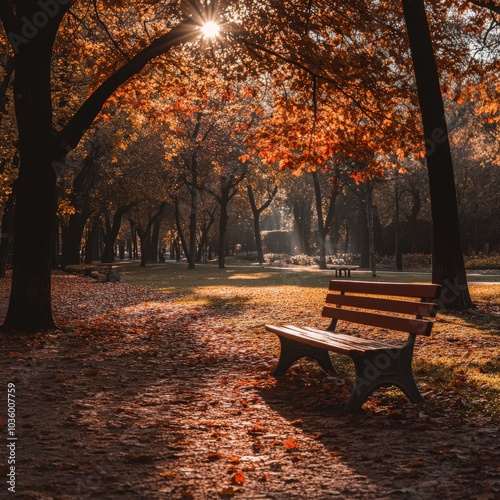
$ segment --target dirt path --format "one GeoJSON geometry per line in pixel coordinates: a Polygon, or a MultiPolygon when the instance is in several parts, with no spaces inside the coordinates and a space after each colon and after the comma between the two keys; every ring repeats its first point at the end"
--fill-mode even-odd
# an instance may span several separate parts
{"type": "MultiPolygon", "coordinates": [[[[175,305],[159,292],[122,284],[98,284],[90,280],[56,274],[54,280],[56,313],[62,326],[74,328],[71,333],[56,332],[31,339],[0,337],[0,387],[5,396],[8,382],[16,384],[16,498],[31,499],[115,498],[146,499],[204,499],[237,498],[245,499],[424,498],[465,498],[492,499],[500,497],[500,444],[497,419],[465,420],[455,408],[439,406],[439,397],[431,405],[410,405],[402,398],[385,403],[377,414],[345,415],[342,410],[350,389],[344,381],[328,378],[306,364],[278,383],[269,374],[276,357],[274,340],[227,328],[227,322],[237,311],[175,305]]],[[[0,415],[2,426],[2,476],[6,478],[6,411],[0,415]]],[[[8,487],[4,478],[0,497],[8,487]]]]}

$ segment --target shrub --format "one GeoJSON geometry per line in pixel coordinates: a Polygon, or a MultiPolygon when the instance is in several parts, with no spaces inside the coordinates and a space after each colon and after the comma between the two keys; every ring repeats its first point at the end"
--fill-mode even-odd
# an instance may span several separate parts
{"type": "Polygon", "coordinates": [[[465,257],[465,265],[466,269],[477,270],[500,269],[500,255],[496,254],[489,255],[474,255],[476,256],[465,257]]]}
{"type": "Polygon", "coordinates": [[[93,272],[97,272],[97,265],[93,264],[80,264],[76,265],[67,265],[64,269],[67,273],[72,274],[90,276],[93,272]]]}

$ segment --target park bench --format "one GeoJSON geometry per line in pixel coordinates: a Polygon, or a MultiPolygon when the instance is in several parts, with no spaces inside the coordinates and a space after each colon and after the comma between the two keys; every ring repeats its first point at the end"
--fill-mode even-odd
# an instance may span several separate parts
{"type": "Polygon", "coordinates": [[[345,277],[346,276],[351,277],[351,271],[359,268],[359,266],[349,265],[334,265],[330,267],[331,270],[335,270],[335,276],[337,277],[341,277],[343,272],[345,277]]]}
{"type": "Polygon", "coordinates": [[[112,264],[110,263],[102,263],[98,265],[97,276],[98,282],[109,282],[110,280],[110,276],[112,272],[112,264]]]}
{"type": "Polygon", "coordinates": [[[355,382],[346,408],[348,412],[358,411],[373,391],[380,387],[394,385],[402,389],[412,403],[423,402],[423,398],[418,389],[413,376],[412,361],[414,347],[417,335],[429,336],[433,325],[432,318],[436,315],[437,303],[442,286],[434,284],[414,284],[331,280],[326,298],[326,302],[321,315],[332,320],[327,330],[307,327],[265,325],[267,330],[278,335],[281,345],[280,357],[273,375],[277,377],[284,375],[290,366],[299,359],[306,356],[314,358],[327,373],[337,374],[329,355],[329,351],[350,356],[354,363],[355,371],[355,382]],[[338,321],[371,326],[386,331],[406,332],[408,336],[405,342],[391,341],[375,338],[362,338],[339,331],[335,331],[338,321]]]}

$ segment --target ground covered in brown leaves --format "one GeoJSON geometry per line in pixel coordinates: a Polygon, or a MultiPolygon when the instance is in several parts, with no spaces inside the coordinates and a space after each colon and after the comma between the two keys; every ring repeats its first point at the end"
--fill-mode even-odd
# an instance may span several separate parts
{"type": "MultiPolygon", "coordinates": [[[[262,325],[273,311],[247,307],[243,301],[218,299],[204,304],[183,301],[180,296],[153,288],[120,283],[100,284],[93,280],[56,273],[54,277],[54,305],[58,324],[68,330],[15,338],[0,337],[0,386],[5,402],[8,382],[16,385],[16,498],[48,499],[53,498],[208,499],[231,498],[251,499],[410,498],[467,498],[492,499],[500,497],[500,458],[499,421],[495,411],[477,411],[482,385],[454,376],[451,386],[445,374],[425,364],[426,349],[445,353],[459,361],[476,348],[494,360],[478,367],[478,373],[488,371],[498,353],[498,315],[490,314],[491,326],[480,339],[447,333],[446,322],[438,325],[430,343],[417,352],[417,378],[422,379],[427,403],[413,406],[396,391],[376,394],[359,415],[346,415],[342,409],[349,395],[352,380],[327,377],[311,363],[303,362],[278,382],[270,376],[278,351],[277,338],[263,331],[262,325]]],[[[7,492],[7,448],[2,438],[2,498],[7,492]]],[[[7,280],[0,280],[3,302],[7,296],[7,280]]],[[[3,430],[7,429],[5,403],[0,418],[3,430]]],[[[490,396],[484,398],[484,407],[492,406],[490,396]]]]}

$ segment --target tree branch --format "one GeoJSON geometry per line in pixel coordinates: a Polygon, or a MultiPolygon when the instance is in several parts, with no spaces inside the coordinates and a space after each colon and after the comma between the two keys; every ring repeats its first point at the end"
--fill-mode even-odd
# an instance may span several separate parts
{"type": "Polygon", "coordinates": [[[388,118],[380,113],[372,111],[367,108],[355,97],[348,92],[344,90],[344,88],[332,78],[323,74],[318,74],[310,67],[290,57],[280,54],[273,50],[251,41],[248,38],[239,36],[237,33],[228,33],[233,39],[243,45],[251,52],[257,55],[259,50],[284,62],[300,69],[314,78],[314,81],[321,80],[331,85],[344,96],[351,101],[367,116],[371,117],[377,124],[378,122],[376,118],[389,120],[400,125],[405,125],[394,118],[388,118]]]}
{"type": "Polygon", "coordinates": [[[164,54],[174,47],[193,40],[199,35],[197,31],[198,25],[190,18],[181,22],[164,35],[158,38],[137,54],[103,82],[91,95],[73,116],[61,132],[56,135],[56,152],[63,157],[71,150],[75,148],[102,108],[107,99],[122,85],[139,72],[152,60],[158,56],[164,54]]]}
{"type": "Polygon", "coordinates": [[[97,21],[101,26],[105,32],[107,36],[115,48],[124,56],[126,60],[130,60],[129,56],[114,39],[111,34],[107,26],[102,20],[100,16],[96,0],[93,0],[93,3],[94,11],[97,21]]]}
{"type": "Polygon", "coordinates": [[[500,4],[498,1],[492,0],[469,0],[469,2],[477,6],[484,8],[486,8],[492,11],[500,14],[500,4]]]}

